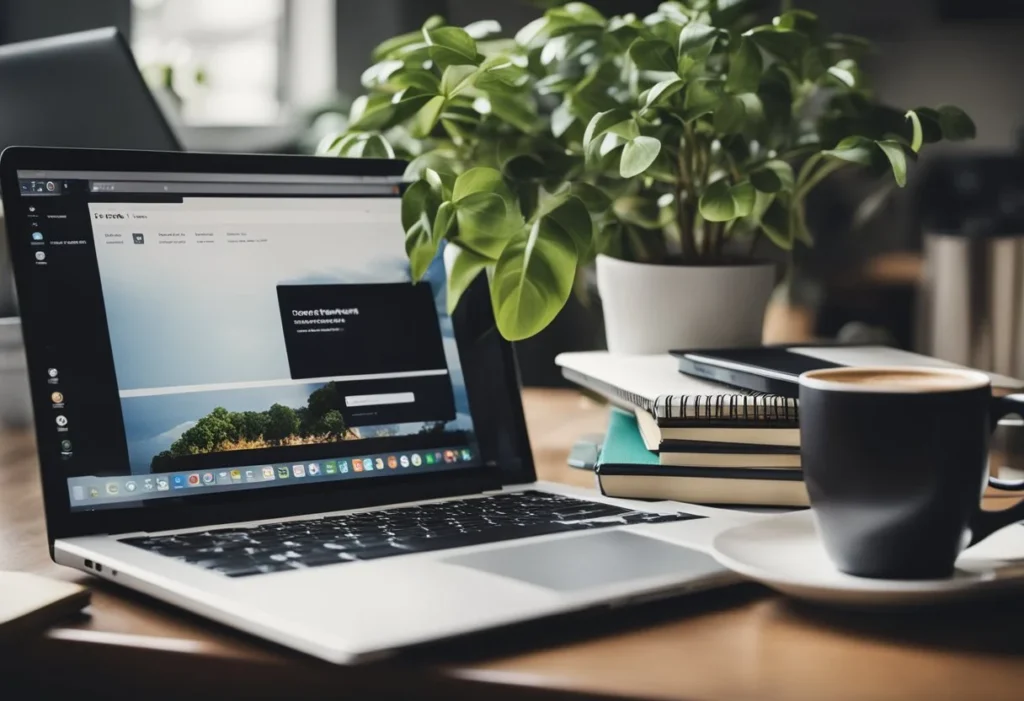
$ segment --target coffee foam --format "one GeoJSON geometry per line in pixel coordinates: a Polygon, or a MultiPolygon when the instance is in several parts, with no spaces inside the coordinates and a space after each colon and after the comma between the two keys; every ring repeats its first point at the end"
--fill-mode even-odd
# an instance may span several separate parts
{"type": "Polygon", "coordinates": [[[808,372],[800,377],[801,384],[818,389],[824,389],[873,392],[910,393],[933,393],[970,390],[989,385],[989,377],[977,371],[963,370],[896,368],[838,368],[808,372]]]}

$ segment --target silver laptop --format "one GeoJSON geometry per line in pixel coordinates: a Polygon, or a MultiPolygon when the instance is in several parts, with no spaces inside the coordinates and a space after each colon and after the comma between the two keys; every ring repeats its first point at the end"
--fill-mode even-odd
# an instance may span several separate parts
{"type": "Polygon", "coordinates": [[[379,659],[412,645],[527,620],[631,603],[730,583],[736,580],[703,552],[716,532],[750,517],[687,505],[630,503],[535,480],[512,350],[496,333],[483,279],[448,316],[443,253],[430,267],[423,282],[412,284],[404,249],[400,198],[403,163],[381,161],[11,147],[0,157],[0,178],[16,274],[33,399],[50,545],[55,560],[258,636],[339,664],[379,659]]]}

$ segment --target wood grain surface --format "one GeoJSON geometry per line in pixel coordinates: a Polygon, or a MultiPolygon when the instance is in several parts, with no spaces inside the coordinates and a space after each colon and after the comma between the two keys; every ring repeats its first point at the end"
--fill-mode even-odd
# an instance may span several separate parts
{"type": "MultiPolygon", "coordinates": [[[[51,563],[48,558],[33,438],[26,434],[9,434],[0,437],[0,568],[25,570],[89,584],[95,594],[88,614],[32,637],[0,658],[28,697],[41,685],[50,691],[97,691],[113,698],[309,698],[613,698],[709,700],[714,699],[1024,699],[1024,605],[1019,596],[932,611],[894,613],[836,612],[795,604],[752,584],[657,605],[574,620],[533,624],[414,651],[401,661],[358,668],[332,667],[51,563]]],[[[591,487],[593,475],[565,466],[570,445],[582,434],[603,431],[606,409],[569,391],[535,390],[524,393],[533,450],[540,478],[591,487]]]]}

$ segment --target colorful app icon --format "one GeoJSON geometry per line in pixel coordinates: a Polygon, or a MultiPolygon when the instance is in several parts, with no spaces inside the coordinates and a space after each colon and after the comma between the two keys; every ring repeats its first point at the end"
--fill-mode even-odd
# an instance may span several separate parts
{"type": "Polygon", "coordinates": [[[333,475],[337,473],[337,463],[334,461],[326,461],[324,465],[324,473],[327,475],[333,475]]]}
{"type": "Polygon", "coordinates": [[[384,462],[383,458],[376,458],[374,461],[375,469],[378,470],[383,470],[384,468],[384,462]]]}
{"type": "Polygon", "coordinates": [[[230,477],[232,482],[241,482],[242,478],[242,475],[240,470],[235,469],[230,471],[230,477]]]}
{"type": "Polygon", "coordinates": [[[444,452],[444,463],[451,463],[455,462],[456,458],[454,451],[448,450],[444,452]]]}
{"type": "Polygon", "coordinates": [[[406,468],[410,466],[410,461],[408,456],[402,455],[399,459],[400,467],[406,468]]]}
{"type": "Polygon", "coordinates": [[[211,472],[207,472],[202,475],[202,480],[205,485],[212,485],[215,483],[216,479],[215,475],[211,472]]]}
{"type": "Polygon", "coordinates": [[[57,377],[59,373],[57,368],[49,368],[48,371],[48,376],[51,378],[55,378],[57,377]]]}
{"type": "Polygon", "coordinates": [[[183,489],[186,485],[186,480],[184,475],[176,474],[178,475],[173,475],[172,479],[173,489],[183,489]]]}
{"type": "Polygon", "coordinates": [[[59,427],[65,427],[68,423],[68,419],[63,415],[57,415],[55,419],[56,423],[59,427]]]}
{"type": "Polygon", "coordinates": [[[372,471],[375,469],[374,464],[374,460],[371,458],[364,458],[363,462],[364,470],[367,471],[372,471]]]}
{"type": "Polygon", "coordinates": [[[298,465],[293,465],[292,469],[294,477],[299,478],[305,477],[306,472],[305,469],[305,465],[301,464],[296,464],[298,465]]]}
{"type": "Polygon", "coordinates": [[[411,462],[413,466],[418,466],[422,465],[422,457],[418,454],[414,453],[411,457],[411,462]]]}
{"type": "Polygon", "coordinates": [[[125,490],[130,493],[136,491],[137,485],[135,481],[130,480],[125,483],[125,490]]]}
{"type": "Polygon", "coordinates": [[[35,259],[38,261],[45,261],[46,257],[46,253],[42,251],[37,251],[35,254],[35,259]]]}
{"type": "Polygon", "coordinates": [[[100,492],[98,488],[94,487],[90,487],[88,491],[89,498],[97,498],[100,496],[100,492]]]}
{"type": "Polygon", "coordinates": [[[189,475],[188,474],[187,482],[190,487],[194,487],[199,486],[201,482],[201,478],[199,474],[194,473],[189,475]]]}
{"type": "Polygon", "coordinates": [[[387,459],[387,464],[389,468],[394,469],[398,468],[398,459],[394,456],[389,456],[387,459]]]}
{"type": "Polygon", "coordinates": [[[432,454],[427,453],[425,457],[425,462],[427,465],[431,465],[435,463],[435,458],[433,454],[432,454]]]}
{"type": "Polygon", "coordinates": [[[151,478],[145,478],[143,481],[143,489],[148,492],[149,492],[154,490],[154,480],[151,478]]]}
{"type": "Polygon", "coordinates": [[[321,469],[319,463],[312,463],[308,465],[308,474],[312,477],[321,475],[321,469]]]}
{"type": "Polygon", "coordinates": [[[472,457],[471,451],[467,449],[463,449],[461,455],[462,453],[462,459],[465,461],[469,461],[473,458],[472,457]]]}
{"type": "Polygon", "coordinates": [[[156,485],[157,491],[168,491],[170,486],[167,477],[156,477],[156,485]]]}
{"type": "Polygon", "coordinates": [[[287,479],[290,474],[290,469],[286,466],[277,466],[277,474],[278,478],[283,479],[287,479]]]}
{"type": "Polygon", "coordinates": [[[73,499],[77,501],[85,499],[85,495],[84,488],[80,485],[76,485],[72,487],[72,491],[73,499]]]}
{"type": "Polygon", "coordinates": [[[360,459],[353,459],[352,464],[354,472],[363,472],[363,461],[360,459]]]}
{"type": "Polygon", "coordinates": [[[216,481],[218,485],[231,484],[231,478],[230,473],[226,470],[222,470],[217,473],[217,479],[216,481]]]}
{"type": "Polygon", "coordinates": [[[263,480],[275,480],[275,475],[273,467],[266,466],[262,468],[262,476],[263,480]]]}
{"type": "Polygon", "coordinates": [[[253,482],[258,480],[256,470],[252,469],[246,469],[245,472],[245,477],[247,482],[253,482]]]}
{"type": "Polygon", "coordinates": [[[32,231],[32,240],[36,242],[41,242],[44,238],[42,233],[38,231],[34,231],[33,233],[32,231]]]}
{"type": "Polygon", "coordinates": [[[343,460],[338,462],[338,469],[341,474],[347,474],[349,471],[349,464],[347,460],[343,460]]]}
{"type": "Polygon", "coordinates": [[[64,397],[62,393],[54,391],[51,395],[51,399],[53,404],[62,404],[64,401],[64,397]]]}
{"type": "Polygon", "coordinates": [[[119,493],[119,487],[117,483],[113,482],[108,482],[106,485],[106,490],[107,494],[111,495],[115,495],[119,493]]]}
{"type": "Polygon", "coordinates": [[[443,460],[443,454],[440,452],[435,452],[434,456],[435,460],[436,463],[440,464],[443,460]]]}

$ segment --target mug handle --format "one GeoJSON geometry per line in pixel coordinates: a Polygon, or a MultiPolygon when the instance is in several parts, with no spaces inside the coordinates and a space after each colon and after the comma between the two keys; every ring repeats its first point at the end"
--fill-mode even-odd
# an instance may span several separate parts
{"type": "MultiPolygon", "coordinates": [[[[1010,508],[999,511],[986,511],[979,506],[970,523],[971,535],[970,547],[1005,527],[1024,520],[1024,500],[1010,508]]],[[[1024,394],[992,398],[992,431],[996,428],[1000,420],[1010,414],[1016,413],[1024,416],[1024,394]]],[[[1006,491],[1024,491],[1024,481],[1008,481],[989,476],[988,484],[994,488],[1006,491]]]]}

